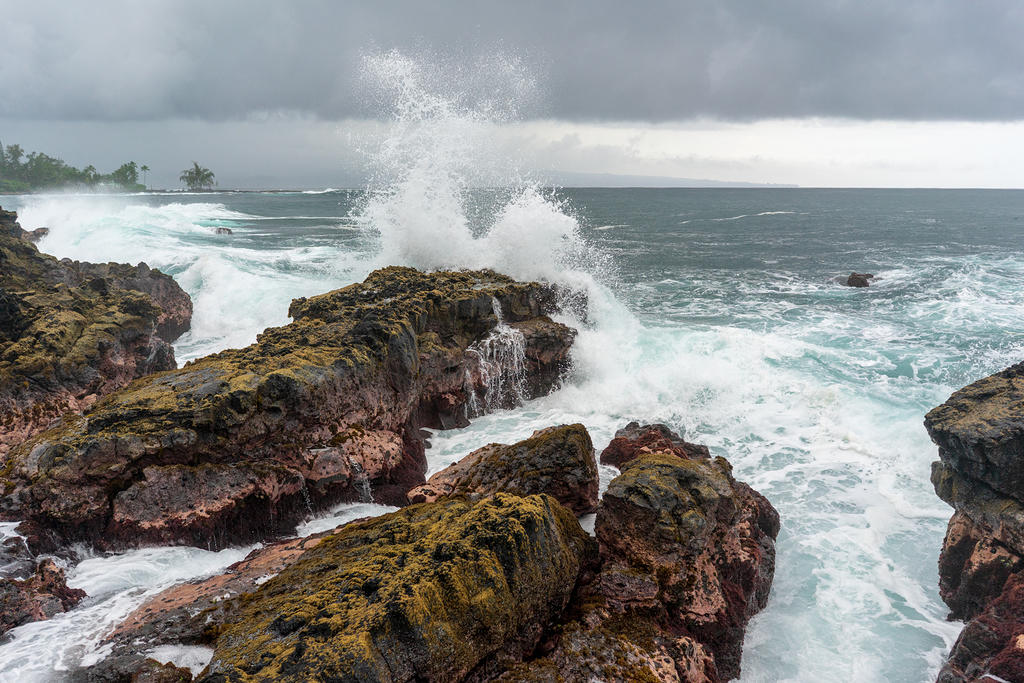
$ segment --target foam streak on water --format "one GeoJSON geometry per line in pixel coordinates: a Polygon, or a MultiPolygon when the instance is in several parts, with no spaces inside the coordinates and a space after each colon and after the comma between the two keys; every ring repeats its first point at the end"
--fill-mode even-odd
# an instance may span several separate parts
{"type": "MultiPolygon", "coordinates": [[[[504,171],[488,152],[491,122],[510,115],[473,93],[438,90],[435,83],[490,83],[491,77],[441,78],[421,64],[391,53],[370,59],[366,70],[393,104],[392,133],[376,156],[377,179],[368,192],[111,198],[16,197],[25,228],[53,227],[42,248],[62,256],[94,260],[145,260],[174,274],[196,300],[196,327],[177,347],[180,359],[252,340],[263,325],[283,323],[288,300],[361,279],[370,266],[394,263],[426,268],[491,267],[519,278],[543,279],[586,292],[585,314],[560,318],[578,329],[571,375],[560,392],[480,417],[465,429],[435,433],[428,456],[429,475],[490,441],[513,442],[552,424],[583,422],[599,450],[630,420],[664,422],[733,462],[736,476],[763,492],[781,512],[776,578],[768,607],[752,621],[744,648],[743,681],[931,681],[961,626],[944,621],[947,610],[938,597],[936,563],[949,510],[933,493],[927,476],[936,453],[921,425],[924,413],[959,387],[1024,357],[1020,323],[1024,315],[1024,192],[583,189],[552,193],[504,171]],[[866,291],[837,286],[832,279],[855,270],[880,276],[866,291]],[[236,232],[228,241],[212,234],[211,227],[222,224],[236,232]]],[[[14,642],[0,646],[0,673],[10,676],[33,670],[39,652],[56,652],[68,663],[93,650],[99,633],[139,600],[139,595],[176,578],[179,564],[200,575],[228,561],[175,548],[155,574],[116,571],[118,586],[91,585],[96,594],[87,605],[51,622],[18,628],[14,642]]],[[[304,534],[386,508],[369,504],[343,507],[301,528],[304,534]]],[[[520,91],[530,89],[512,61],[495,60],[483,73],[502,72],[520,91]]],[[[105,559],[113,567],[133,567],[138,555],[105,559]]],[[[73,575],[80,586],[92,566],[82,563],[73,575]]],[[[604,486],[616,471],[601,467],[604,486]]]]}

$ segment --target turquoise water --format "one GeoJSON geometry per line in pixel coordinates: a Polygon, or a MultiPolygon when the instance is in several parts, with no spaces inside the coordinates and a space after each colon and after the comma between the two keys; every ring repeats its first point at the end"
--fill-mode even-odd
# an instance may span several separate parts
{"type": "MultiPolygon", "coordinates": [[[[737,475],[765,494],[782,513],[777,572],[770,604],[747,631],[743,681],[923,681],[932,678],[961,625],[947,622],[937,591],[936,563],[949,509],[933,495],[927,473],[936,453],[921,425],[924,413],[962,385],[1021,359],[1024,349],[1020,323],[1024,312],[1024,192],[746,189],[685,190],[617,189],[520,190],[470,194],[464,202],[416,211],[413,177],[383,199],[356,192],[106,196],[40,196],[8,198],[3,207],[18,209],[24,228],[51,227],[40,248],[53,254],[88,260],[145,261],[174,275],[196,301],[195,328],[176,344],[179,361],[252,341],[265,326],[285,323],[288,301],[356,281],[380,264],[491,266],[522,277],[545,277],[588,289],[591,304],[576,345],[573,374],[560,391],[515,410],[485,416],[466,429],[434,435],[428,457],[433,471],[488,441],[512,441],[550,424],[580,420],[589,428],[599,449],[630,419],[665,421],[734,463],[737,475]],[[839,286],[832,280],[853,270],[880,276],[866,291],[839,286]],[[230,227],[232,235],[214,235],[214,227],[230,227]]],[[[28,672],[7,644],[0,647],[0,672],[28,672]]],[[[128,581],[93,599],[94,608],[133,589],[128,581]]],[[[15,644],[46,638],[41,631],[22,631],[15,644]]],[[[96,619],[60,635],[98,629],[96,619]]]]}

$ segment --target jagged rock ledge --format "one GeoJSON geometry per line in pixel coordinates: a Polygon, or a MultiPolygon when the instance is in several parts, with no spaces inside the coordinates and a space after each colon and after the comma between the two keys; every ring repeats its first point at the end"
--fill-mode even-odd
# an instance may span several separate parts
{"type": "MultiPolygon", "coordinates": [[[[137,609],[108,639],[106,659],[73,675],[80,681],[123,680],[173,666],[145,659],[155,646],[182,645],[211,647],[211,660],[197,680],[349,680],[556,681],[560,680],[719,681],[737,677],[746,620],[765,605],[772,578],[778,515],[766,500],[733,478],[724,459],[688,459],[669,453],[642,454],[627,464],[597,509],[597,539],[588,538],[564,504],[581,499],[569,489],[596,465],[586,430],[574,425],[548,428],[510,447],[492,444],[464,458],[447,482],[463,482],[452,490],[472,494],[446,496],[373,519],[354,522],[315,536],[270,544],[229,568],[225,574],[169,588],[137,609]],[[541,479],[562,498],[527,493],[541,479]],[[591,461],[589,467],[578,467],[581,452],[591,461]],[[512,464],[493,456],[497,451],[512,457],[512,464]]],[[[167,669],[187,681],[190,673],[167,669]]]]}
{"type": "Polygon", "coordinates": [[[2,477],[0,512],[6,519],[28,519],[57,533],[64,541],[83,540],[105,549],[144,544],[187,544],[217,548],[287,533],[313,508],[373,494],[379,501],[405,503],[405,491],[425,480],[421,427],[444,428],[467,424],[469,414],[552,390],[565,368],[575,331],[547,317],[556,310],[555,293],[545,284],[518,282],[491,271],[423,273],[409,268],[392,267],[373,272],[364,282],[291,304],[292,324],[266,330],[253,345],[192,361],[183,368],[149,375],[100,400],[82,417],[73,416],[12,450],[2,477]]]}
{"type": "Polygon", "coordinates": [[[929,412],[924,423],[933,441],[939,446],[939,460],[932,465],[932,481],[937,494],[955,510],[948,526],[939,561],[939,592],[951,609],[950,617],[967,622],[937,680],[943,683],[989,680],[1024,681],[1024,492],[1024,362],[976,382],[954,393],[945,403],[929,412]]]}
{"type": "Polygon", "coordinates": [[[171,342],[190,327],[192,300],[170,277],[143,265],[94,264],[58,259],[42,253],[27,239],[33,235],[21,229],[14,212],[0,210],[0,469],[9,449],[42,430],[62,414],[86,410],[97,398],[127,385],[133,379],[152,372],[176,368],[171,342]]]}

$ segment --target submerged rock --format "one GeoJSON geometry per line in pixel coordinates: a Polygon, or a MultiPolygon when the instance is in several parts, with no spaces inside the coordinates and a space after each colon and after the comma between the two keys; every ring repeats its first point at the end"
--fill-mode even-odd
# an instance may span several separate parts
{"type": "Polygon", "coordinates": [[[615,437],[603,451],[600,456],[600,463],[613,466],[621,470],[625,464],[643,454],[658,453],[671,453],[686,459],[706,459],[711,456],[706,446],[687,442],[680,436],[663,424],[642,425],[634,421],[615,433],[615,437]]]}
{"type": "Polygon", "coordinates": [[[7,221],[5,230],[0,230],[0,462],[8,451],[68,412],[83,412],[99,398],[128,384],[133,378],[176,367],[170,342],[188,326],[191,315],[191,299],[171,278],[147,267],[118,264],[91,264],[57,259],[39,252],[33,244],[14,236],[12,226],[20,230],[11,212],[0,212],[0,222],[7,221]]]}
{"type": "Polygon", "coordinates": [[[107,549],[149,543],[189,543],[211,548],[287,532],[314,507],[374,495],[383,502],[405,502],[405,491],[423,481],[425,462],[419,428],[466,425],[471,405],[488,408],[488,380],[497,377],[523,385],[532,377],[535,391],[550,390],[566,366],[574,331],[545,317],[556,306],[549,288],[538,283],[519,283],[491,271],[423,273],[407,268],[389,268],[372,273],[365,282],[291,304],[292,324],[266,330],[253,345],[189,362],[184,368],[148,376],[99,401],[84,417],[72,417],[14,450],[2,479],[6,491],[0,509],[7,519],[31,519],[62,534],[66,540],[83,539],[107,549]],[[512,373],[502,362],[504,347],[492,338],[497,329],[515,342],[512,373]]]}
{"type": "Polygon", "coordinates": [[[958,390],[942,405],[929,412],[924,423],[932,439],[939,447],[939,461],[932,464],[932,479],[937,495],[956,509],[947,530],[939,562],[941,596],[951,608],[950,618],[969,620],[938,680],[948,683],[979,680],[986,676],[1019,681],[1024,674],[1024,611],[1021,600],[1024,571],[1024,381],[1024,364],[1019,364],[958,390]]]}
{"type": "Polygon", "coordinates": [[[217,638],[214,656],[199,681],[225,681],[251,677],[262,680],[396,681],[485,679],[530,655],[547,626],[561,613],[572,593],[589,541],[571,513],[549,496],[517,497],[501,493],[475,504],[459,498],[414,506],[375,519],[350,524],[324,540],[246,599],[240,615],[217,638]]]}
{"type": "Polygon", "coordinates": [[[592,442],[583,425],[575,424],[548,428],[537,431],[529,438],[511,445],[490,444],[471,453],[457,463],[435,474],[424,484],[409,491],[407,495],[410,503],[427,502],[448,496],[468,496],[477,498],[503,492],[522,496],[541,493],[549,494],[578,515],[594,512],[598,502],[599,480],[592,442]]]}

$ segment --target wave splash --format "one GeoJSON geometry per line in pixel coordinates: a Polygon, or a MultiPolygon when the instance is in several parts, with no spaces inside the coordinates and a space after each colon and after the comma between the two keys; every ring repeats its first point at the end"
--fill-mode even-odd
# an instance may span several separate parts
{"type": "Polygon", "coordinates": [[[498,126],[515,120],[535,97],[537,85],[518,57],[498,54],[468,66],[451,66],[439,61],[422,60],[394,51],[363,58],[363,76],[389,112],[389,133],[369,158],[375,173],[368,197],[356,216],[364,229],[378,240],[377,262],[381,265],[403,264],[427,270],[453,268],[492,268],[520,279],[566,280],[576,278],[576,284],[594,280],[581,274],[594,274],[607,265],[607,259],[582,239],[579,223],[567,207],[520,171],[513,154],[498,140],[498,126]]]}

